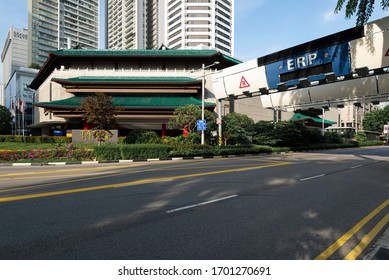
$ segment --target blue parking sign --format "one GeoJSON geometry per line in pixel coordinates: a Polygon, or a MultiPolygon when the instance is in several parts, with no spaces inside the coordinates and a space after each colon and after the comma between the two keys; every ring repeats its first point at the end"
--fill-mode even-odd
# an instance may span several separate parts
{"type": "Polygon", "coordinates": [[[206,129],[206,120],[197,120],[197,130],[200,131],[205,131],[206,129]]]}

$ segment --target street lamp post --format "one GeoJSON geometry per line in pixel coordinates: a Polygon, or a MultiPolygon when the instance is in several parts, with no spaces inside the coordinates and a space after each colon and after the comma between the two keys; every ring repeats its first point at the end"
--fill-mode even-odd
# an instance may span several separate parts
{"type": "MultiPolygon", "coordinates": [[[[216,65],[220,63],[219,61],[215,61],[213,64],[205,66],[204,62],[202,65],[201,71],[202,69],[202,101],[201,114],[202,122],[204,125],[205,117],[205,69],[209,68],[216,65]]],[[[203,128],[201,131],[201,145],[204,145],[205,143],[205,131],[203,128]]]]}

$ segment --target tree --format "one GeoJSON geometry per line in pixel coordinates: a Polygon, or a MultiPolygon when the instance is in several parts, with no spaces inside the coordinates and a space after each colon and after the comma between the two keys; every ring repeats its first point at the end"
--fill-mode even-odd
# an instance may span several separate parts
{"type": "Polygon", "coordinates": [[[370,112],[365,114],[363,122],[364,129],[370,131],[383,132],[384,126],[386,124],[389,122],[389,106],[387,106],[383,109],[382,109],[370,112]]]}
{"type": "MultiPolygon", "coordinates": [[[[192,133],[196,131],[197,125],[197,120],[201,120],[201,108],[195,105],[191,104],[190,105],[186,105],[175,109],[174,113],[175,117],[170,120],[168,124],[170,128],[176,127],[182,130],[187,129],[187,133],[192,133]]],[[[207,123],[207,128],[206,132],[208,132],[216,129],[216,118],[214,114],[208,110],[204,110],[204,117],[207,123]]]]}
{"type": "Polygon", "coordinates": [[[41,68],[41,66],[39,64],[35,63],[31,63],[29,67],[30,68],[40,70],[41,68]]]}
{"type": "MultiPolygon", "coordinates": [[[[347,19],[356,14],[357,17],[356,22],[356,26],[361,26],[367,22],[372,14],[374,8],[375,0],[348,0],[345,6],[345,15],[347,19]]],[[[335,14],[342,10],[346,1],[346,0],[338,0],[335,10],[335,14]]],[[[381,0],[380,5],[383,10],[387,10],[389,6],[389,0],[381,0]]]]}
{"type": "Polygon", "coordinates": [[[246,115],[233,112],[229,114],[223,118],[222,126],[222,131],[223,141],[225,145],[230,144],[239,144],[243,142],[247,137],[250,133],[250,131],[254,123],[254,121],[246,115]]]}
{"type": "Polygon", "coordinates": [[[93,96],[86,97],[81,105],[78,110],[83,112],[82,118],[90,124],[94,126],[94,136],[99,142],[103,142],[107,134],[111,134],[110,129],[114,128],[116,124],[115,119],[115,108],[112,103],[112,97],[108,96],[103,93],[97,93],[93,96]]]}
{"type": "Polygon", "coordinates": [[[12,116],[10,111],[5,107],[1,105],[0,106],[0,134],[6,135],[11,133],[11,126],[12,116]]]}

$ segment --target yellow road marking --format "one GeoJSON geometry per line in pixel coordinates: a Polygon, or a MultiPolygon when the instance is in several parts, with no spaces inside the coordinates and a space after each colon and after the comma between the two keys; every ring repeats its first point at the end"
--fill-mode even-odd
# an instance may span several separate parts
{"type": "MultiPolygon", "coordinates": [[[[191,166],[201,164],[197,161],[187,161],[189,162],[186,167],[176,166],[170,166],[166,167],[164,166],[147,170],[134,170],[122,173],[116,174],[112,174],[100,175],[93,178],[106,178],[125,175],[144,172],[150,172],[160,170],[180,170],[191,169],[189,170],[198,169],[203,169],[215,167],[215,166],[199,166],[195,167],[191,166]]],[[[44,183],[38,185],[21,187],[11,188],[0,190],[0,194],[3,193],[32,189],[37,189],[43,187],[58,185],[62,184],[79,182],[86,181],[90,180],[90,177],[85,178],[81,178],[70,180],[58,182],[44,183]]],[[[53,177],[58,178],[58,175],[53,175],[49,176],[45,176],[33,177],[36,179],[49,178],[53,177]]],[[[93,174],[85,173],[77,173],[77,177],[86,176],[91,176],[93,174]]],[[[123,168],[128,168],[128,166],[124,167],[120,166],[113,166],[109,167],[104,167],[104,169],[113,169],[118,167],[123,168]]],[[[274,163],[279,161],[269,160],[260,160],[260,161],[274,163]]],[[[81,170],[90,170],[101,169],[99,168],[90,168],[86,169],[81,170]]],[[[73,176],[69,174],[70,175],[62,175],[61,179],[62,178],[73,176]]],[[[136,167],[146,166],[148,164],[140,164],[136,167]]],[[[13,180],[25,180],[22,178],[13,178],[13,180]]],[[[241,165],[228,165],[228,167],[239,166],[243,166],[241,165]]],[[[0,181],[9,180],[9,178],[0,179],[0,181]]],[[[222,168],[226,166],[216,166],[222,168]]],[[[23,174],[22,177],[27,173],[18,173],[23,174]]],[[[220,158],[215,160],[221,160],[220,158]]],[[[42,173],[48,173],[46,171],[42,173]]]]}
{"type": "Polygon", "coordinates": [[[342,246],[356,233],[374,217],[381,211],[386,207],[389,205],[389,199],[388,199],[379,206],[363,219],[359,222],[352,228],[324,251],[320,255],[315,258],[317,260],[323,260],[327,259],[332,255],[342,246]]]}
{"type": "Polygon", "coordinates": [[[291,162],[280,162],[267,165],[247,167],[234,169],[223,170],[206,172],[165,177],[148,179],[138,180],[137,181],[112,184],[90,187],[59,191],[49,192],[35,194],[23,195],[10,197],[0,198],[0,203],[6,202],[23,200],[44,197],[54,196],[68,194],[85,192],[105,189],[114,188],[124,187],[142,184],[159,182],[163,181],[172,180],[182,179],[205,176],[227,173],[234,172],[239,172],[272,167],[281,166],[291,164],[291,162]]]}
{"type": "MultiPolygon", "coordinates": [[[[58,170],[38,171],[27,172],[17,173],[0,174],[0,177],[16,177],[29,175],[33,175],[52,174],[57,172],[60,173],[66,173],[75,172],[86,171],[97,170],[112,169],[116,168],[117,169],[122,169],[130,167],[128,166],[112,166],[108,167],[92,167],[86,168],[72,169],[58,170]]],[[[141,166],[146,165],[144,164],[142,165],[135,165],[137,166],[141,166]]]]}
{"type": "Polygon", "coordinates": [[[344,260],[354,260],[358,258],[359,256],[363,251],[374,239],[378,234],[389,222],[389,213],[387,213],[385,217],[367,234],[363,237],[359,244],[351,251],[350,251],[348,255],[344,257],[344,260]]]}

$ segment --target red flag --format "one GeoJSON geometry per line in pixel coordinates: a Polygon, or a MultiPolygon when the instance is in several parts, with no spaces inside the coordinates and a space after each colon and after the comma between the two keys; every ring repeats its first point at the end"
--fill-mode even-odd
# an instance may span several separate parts
{"type": "Polygon", "coordinates": [[[19,109],[22,114],[24,114],[24,112],[26,108],[26,103],[23,96],[22,96],[20,100],[20,105],[19,109]]]}

